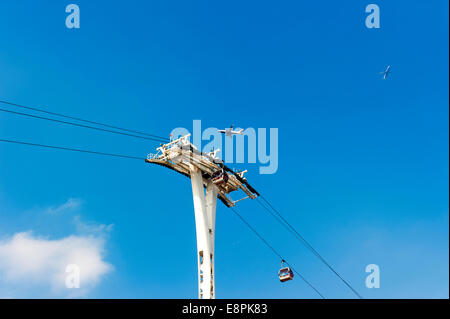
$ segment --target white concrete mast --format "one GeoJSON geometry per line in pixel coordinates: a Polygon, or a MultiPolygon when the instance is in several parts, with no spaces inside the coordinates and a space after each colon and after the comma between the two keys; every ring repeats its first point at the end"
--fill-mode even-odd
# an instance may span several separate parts
{"type": "Polygon", "coordinates": [[[233,207],[237,202],[247,198],[254,199],[259,195],[247,182],[243,176],[244,172],[236,173],[229,169],[216,156],[217,150],[210,153],[203,153],[197,150],[195,146],[189,143],[189,134],[158,148],[157,153],[148,155],[146,162],[164,166],[191,178],[195,217],[197,244],[198,278],[198,295],[200,299],[215,299],[214,250],[217,197],[228,207],[233,207]],[[230,198],[229,193],[241,189],[247,196],[235,201],[230,198]]]}
{"type": "Polygon", "coordinates": [[[208,183],[205,194],[203,186],[203,181],[201,171],[193,165],[190,172],[193,196],[195,215],[197,242],[198,275],[199,289],[199,299],[215,299],[214,282],[214,246],[215,224],[215,220],[217,197],[217,187],[211,182],[208,183]]]}

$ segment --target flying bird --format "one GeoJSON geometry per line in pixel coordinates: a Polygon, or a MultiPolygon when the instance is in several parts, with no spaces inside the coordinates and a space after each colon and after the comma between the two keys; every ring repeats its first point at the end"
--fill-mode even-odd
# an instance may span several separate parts
{"type": "Polygon", "coordinates": [[[383,74],[383,78],[385,81],[390,73],[391,65],[388,65],[386,69],[385,70],[385,71],[379,73],[382,74],[383,74]]]}

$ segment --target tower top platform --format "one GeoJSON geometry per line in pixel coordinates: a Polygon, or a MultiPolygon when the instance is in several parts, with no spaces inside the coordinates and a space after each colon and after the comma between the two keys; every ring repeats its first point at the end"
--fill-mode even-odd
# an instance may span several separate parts
{"type": "Polygon", "coordinates": [[[259,194],[247,181],[243,174],[247,171],[240,172],[236,172],[226,166],[217,156],[218,149],[208,153],[204,153],[198,150],[189,140],[190,134],[188,134],[179,138],[157,148],[157,153],[147,155],[146,162],[163,166],[173,170],[185,176],[190,178],[190,172],[192,165],[201,171],[204,186],[206,187],[211,182],[217,186],[218,192],[218,198],[228,207],[233,207],[238,202],[248,198],[255,199],[259,194]],[[233,200],[229,194],[239,190],[243,191],[247,196],[237,200],[233,200]]]}

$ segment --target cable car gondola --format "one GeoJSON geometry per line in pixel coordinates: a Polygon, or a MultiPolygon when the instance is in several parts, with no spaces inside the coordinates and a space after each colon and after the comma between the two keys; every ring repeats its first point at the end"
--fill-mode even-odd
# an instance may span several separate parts
{"type": "Polygon", "coordinates": [[[284,260],[282,260],[281,264],[281,268],[278,273],[278,276],[281,282],[285,282],[293,279],[294,275],[293,271],[289,268],[291,267],[284,267],[284,260]]]}

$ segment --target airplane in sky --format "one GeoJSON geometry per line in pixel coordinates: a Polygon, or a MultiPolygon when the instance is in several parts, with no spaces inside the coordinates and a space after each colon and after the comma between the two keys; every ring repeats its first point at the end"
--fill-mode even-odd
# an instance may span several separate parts
{"type": "Polygon", "coordinates": [[[243,135],[243,129],[241,129],[237,131],[233,131],[233,125],[231,125],[230,128],[228,128],[224,130],[218,130],[218,132],[223,133],[227,136],[232,137],[234,135],[243,135]]]}
{"type": "Polygon", "coordinates": [[[383,74],[383,78],[385,81],[390,73],[390,71],[391,65],[388,65],[386,69],[384,69],[386,70],[382,72],[379,74],[383,74]]]}

